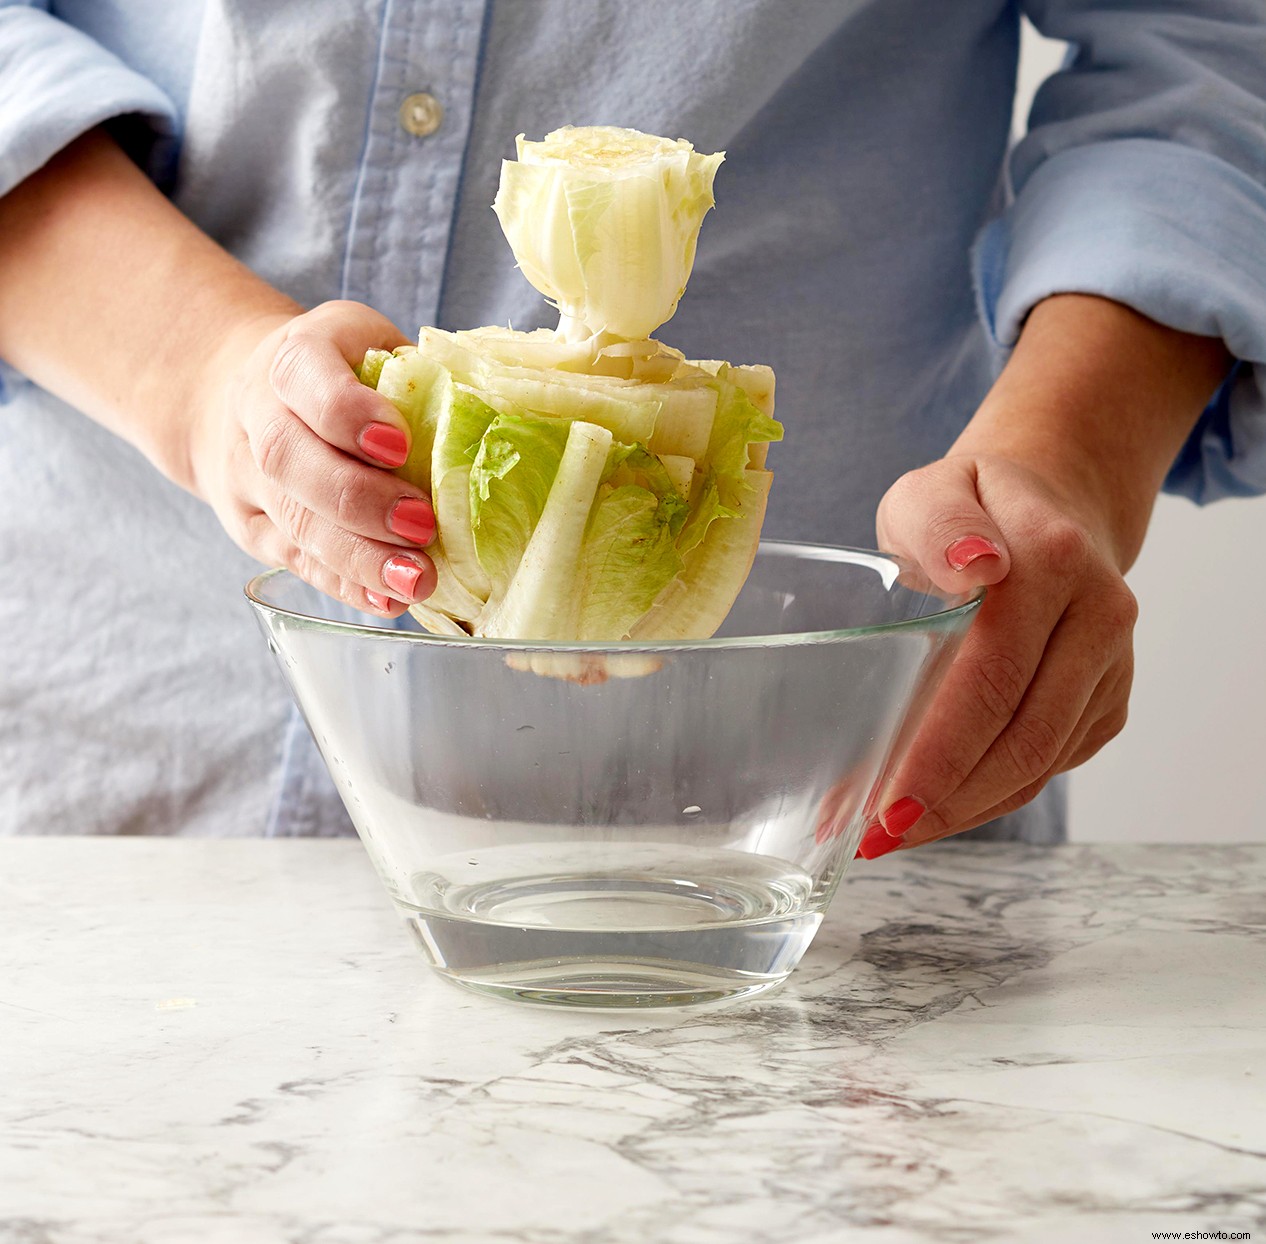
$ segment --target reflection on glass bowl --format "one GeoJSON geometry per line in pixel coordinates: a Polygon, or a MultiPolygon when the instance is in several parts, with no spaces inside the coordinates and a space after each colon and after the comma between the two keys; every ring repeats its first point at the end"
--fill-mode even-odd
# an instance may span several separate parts
{"type": "Polygon", "coordinates": [[[280,570],[256,577],[246,590],[375,867],[434,968],[457,983],[497,996],[562,1004],[617,1007],[697,1003],[760,994],[784,981],[806,949],[861,837],[881,784],[972,621],[982,595],[947,597],[893,558],[869,551],[766,542],[724,627],[713,639],[667,643],[550,644],[437,637],[362,616],[280,570]]]}

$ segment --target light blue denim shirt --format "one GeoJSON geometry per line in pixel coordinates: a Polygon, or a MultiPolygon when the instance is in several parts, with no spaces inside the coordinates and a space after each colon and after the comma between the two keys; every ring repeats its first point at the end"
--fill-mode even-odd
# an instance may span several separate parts
{"type": "MultiPolygon", "coordinates": [[[[786,439],[770,458],[776,477],[766,532],[775,536],[870,545],[877,502],[896,476],[941,455],[974,411],[1034,303],[1056,291],[1102,293],[1176,328],[1222,336],[1239,362],[1175,465],[1168,486],[1198,500],[1266,490],[1266,12],[1263,0],[1025,0],[638,0],[324,0],[267,4],[252,0],[58,0],[53,5],[0,0],[0,194],[80,133],[104,120],[192,219],[265,277],[304,303],[350,297],[380,308],[402,327],[547,324],[550,311],[516,271],[489,207],[516,133],[537,137],[562,124],[611,123],[690,139],[699,149],[727,151],[688,294],[661,336],[691,355],[773,364],[786,439]],[[1038,92],[1027,137],[1007,159],[1021,8],[1045,32],[1073,44],[1070,62],[1038,92]],[[445,109],[439,129],[421,137],[400,122],[403,100],[425,91],[445,109]]],[[[209,510],[159,477],[133,450],[8,370],[0,413],[0,539],[8,587],[0,599],[0,832],[248,834],[345,832],[346,823],[239,595],[254,565],[220,532],[209,510]]],[[[1059,834],[1057,795],[1012,818],[1011,832],[1046,840],[1059,834]]]]}

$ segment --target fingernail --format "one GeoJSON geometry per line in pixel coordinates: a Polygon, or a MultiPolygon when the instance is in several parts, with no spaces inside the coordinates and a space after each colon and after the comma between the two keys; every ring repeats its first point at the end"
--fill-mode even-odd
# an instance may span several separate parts
{"type": "Polygon", "coordinates": [[[392,532],[422,545],[427,545],[434,539],[436,528],[433,510],[426,502],[413,498],[400,498],[392,507],[388,516],[387,525],[392,532]]]}
{"type": "Polygon", "coordinates": [[[389,598],[368,590],[366,590],[366,597],[372,607],[382,612],[387,613],[391,612],[394,606],[394,602],[389,598]]]}
{"type": "Polygon", "coordinates": [[[357,439],[357,443],[365,454],[386,465],[394,468],[403,464],[408,457],[408,443],[404,432],[398,428],[387,424],[374,422],[365,426],[357,439]]]}
{"type": "Polygon", "coordinates": [[[385,562],[382,572],[383,581],[397,597],[407,602],[416,600],[419,585],[425,574],[425,569],[421,564],[411,559],[402,557],[392,557],[385,562]]]}
{"type": "Polygon", "coordinates": [[[912,797],[903,797],[892,804],[866,830],[854,858],[874,859],[894,850],[901,845],[905,834],[919,821],[926,811],[926,806],[919,800],[912,797]]]}
{"type": "Polygon", "coordinates": [[[973,562],[983,557],[1001,557],[1001,550],[990,540],[977,536],[967,536],[954,541],[946,550],[946,560],[955,571],[962,571],[973,562]]]}
{"type": "Polygon", "coordinates": [[[901,837],[889,834],[882,824],[876,821],[868,828],[863,836],[855,857],[870,860],[878,858],[894,850],[901,845],[901,837]]]}
{"type": "Polygon", "coordinates": [[[880,814],[880,820],[887,833],[899,838],[908,832],[920,819],[926,811],[926,806],[920,801],[911,797],[903,797],[895,802],[880,814]]]}

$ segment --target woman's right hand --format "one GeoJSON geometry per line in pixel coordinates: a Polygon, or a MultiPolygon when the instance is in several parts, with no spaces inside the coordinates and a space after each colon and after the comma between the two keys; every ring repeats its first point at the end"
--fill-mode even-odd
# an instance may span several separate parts
{"type": "Polygon", "coordinates": [[[244,267],[177,210],[104,130],[96,129],[74,141],[0,199],[0,358],[137,448],[165,475],[207,501],[236,543],[264,563],[287,567],[319,589],[359,609],[394,616],[435,589],[435,567],[422,550],[435,533],[429,499],[390,472],[405,461],[409,429],[394,405],[358,382],[352,369],[368,348],[404,345],[404,335],[384,317],[357,302],[328,302],[308,312],[244,267]]]}
{"type": "Polygon", "coordinates": [[[437,572],[422,550],[434,537],[436,520],[428,497],[390,471],[404,463],[409,449],[409,426],[393,404],[359,382],[352,369],[369,348],[391,349],[407,341],[398,328],[371,308],[351,301],[333,301],[293,316],[275,314],[236,326],[213,356],[205,405],[195,412],[188,447],[188,477],[196,494],[206,500],[237,545],[265,564],[287,568],[319,590],[358,609],[393,618],[434,591],[437,572]]]}

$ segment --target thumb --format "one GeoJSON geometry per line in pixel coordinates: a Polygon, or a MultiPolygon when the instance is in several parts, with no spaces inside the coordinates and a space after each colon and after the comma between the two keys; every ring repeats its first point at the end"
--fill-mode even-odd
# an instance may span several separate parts
{"type": "Polygon", "coordinates": [[[883,497],[876,517],[879,548],[916,563],[938,589],[957,594],[1002,581],[1011,569],[1006,541],[978,498],[974,460],[967,458],[944,459],[900,477],[883,497]]]}

